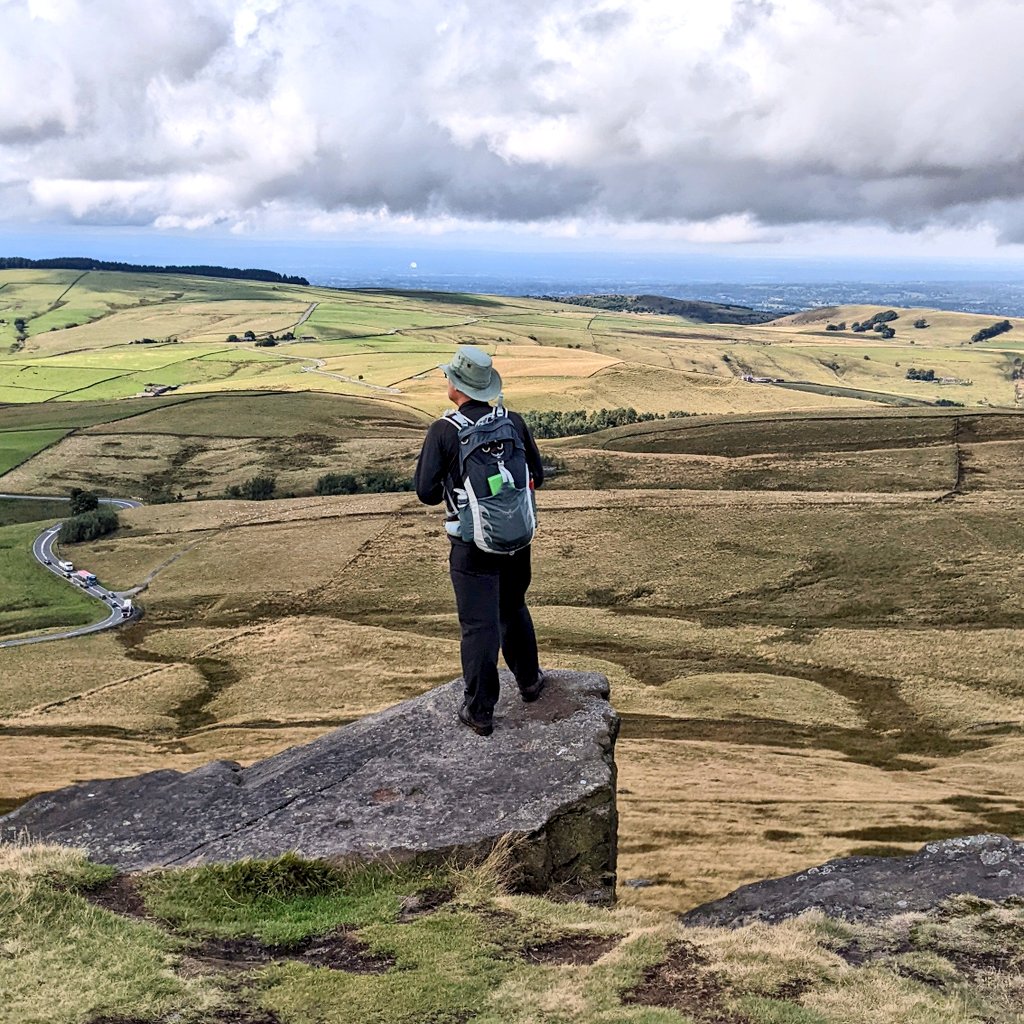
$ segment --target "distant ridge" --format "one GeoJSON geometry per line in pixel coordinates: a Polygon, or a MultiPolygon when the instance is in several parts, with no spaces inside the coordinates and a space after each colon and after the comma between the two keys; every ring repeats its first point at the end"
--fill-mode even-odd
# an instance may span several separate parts
{"type": "Polygon", "coordinates": [[[606,310],[673,315],[705,323],[754,325],[768,322],[790,314],[778,311],[769,312],[756,310],[750,307],[694,300],[685,300],[656,295],[592,294],[563,296],[545,295],[538,298],[606,310]]]}
{"type": "Polygon", "coordinates": [[[305,286],[309,286],[309,280],[300,276],[288,276],[264,269],[244,269],[205,265],[173,266],[139,265],[120,262],[99,260],[83,257],[60,257],[48,259],[34,260],[22,257],[0,257],[0,270],[21,269],[75,270],[88,271],[109,271],[127,273],[171,274],[249,280],[305,286]]]}

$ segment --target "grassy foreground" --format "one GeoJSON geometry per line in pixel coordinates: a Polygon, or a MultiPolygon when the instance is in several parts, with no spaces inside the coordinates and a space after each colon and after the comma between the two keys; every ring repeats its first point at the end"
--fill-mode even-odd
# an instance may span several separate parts
{"type": "Polygon", "coordinates": [[[850,925],[813,913],[780,925],[724,929],[685,929],[671,916],[635,908],[599,909],[510,894],[501,886],[503,851],[472,869],[342,869],[293,857],[120,877],[69,849],[38,846],[0,849],[0,1018],[7,1024],[85,1024],[143,1022],[233,1024],[437,1024],[473,1021],[479,1024],[626,1024],[901,1024],[1014,1024],[1024,1019],[1024,902],[1003,906],[956,898],[931,914],[906,914],[876,926],[850,925]]]}

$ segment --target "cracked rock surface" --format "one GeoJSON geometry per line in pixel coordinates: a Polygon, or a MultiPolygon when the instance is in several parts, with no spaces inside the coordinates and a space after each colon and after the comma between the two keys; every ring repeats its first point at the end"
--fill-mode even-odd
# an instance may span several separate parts
{"type": "Polygon", "coordinates": [[[995,901],[1024,896],[1024,844],[1002,835],[983,834],[929,843],[910,857],[855,857],[836,859],[796,874],[744,886],[723,898],[695,908],[682,917],[686,925],[740,926],[757,921],[776,922],[816,908],[828,915],[849,920],[878,920],[909,911],[928,911],[952,895],[965,894],[995,901]]]}
{"type": "Polygon", "coordinates": [[[493,735],[482,738],[456,721],[463,685],[460,679],[244,768],[234,762],[216,761],[190,772],[158,771],[135,777],[89,782],[37,797],[0,820],[0,843],[30,839],[86,848],[93,859],[126,871],[276,856],[289,851],[342,861],[399,860],[413,857],[471,859],[485,854],[504,833],[524,838],[516,853],[517,886],[526,891],[564,893],[602,902],[615,896],[616,825],[614,748],[620,720],[608,702],[608,681],[600,674],[550,670],[543,696],[533,704],[522,704],[512,677],[504,672],[493,735]]]}

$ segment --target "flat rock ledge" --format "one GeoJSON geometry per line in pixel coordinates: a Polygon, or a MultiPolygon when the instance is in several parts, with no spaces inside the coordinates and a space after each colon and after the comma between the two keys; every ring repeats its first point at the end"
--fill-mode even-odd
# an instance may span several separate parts
{"type": "Polygon", "coordinates": [[[909,857],[854,857],[837,859],[790,876],[743,886],[722,899],[697,907],[683,916],[683,924],[695,926],[741,926],[758,921],[774,923],[816,908],[829,916],[848,920],[875,921],[906,912],[931,910],[953,895],[971,895],[995,902],[1024,896],[1024,844],[1002,835],[983,834],[929,843],[909,857]]]}
{"type": "Polygon", "coordinates": [[[614,749],[620,719],[608,702],[608,680],[601,674],[551,670],[541,699],[524,705],[511,676],[504,672],[493,735],[481,738],[456,720],[463,689],[460,679],[244,768],[234,762],[216,761],[187,773],[165,770],[128,778],[89,782],[39,796],[0,819],[0,842],[41,841],[86,848],[92,859],[128,871],[277,856],[289,851],[342,863],[418,859],[470,862],[487,854],[500,837],[510,834],[522,840],[515,845],[513,882],[520,890],[605,902],[614,899],[617,832],[614,749]]]}

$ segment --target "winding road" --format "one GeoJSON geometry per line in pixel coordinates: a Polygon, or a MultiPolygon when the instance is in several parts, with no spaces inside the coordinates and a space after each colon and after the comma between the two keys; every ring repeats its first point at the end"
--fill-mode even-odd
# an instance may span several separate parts
{"type": "MultiPolygon", "coordinates": [[[[103,603],[108,610],[108,616],[101,621],[73,629],[4,641],[0,641],[0,648],[39,643],[85,635],[118,626],[138,615],[138,610],[133,608],[126,614],[123,610],[126,601],[135,595],[136,589],[120,592],[111,591],[97,584],[84,587],[76,582],[60,568],[53,547],[60,530],[61,523],[57,522],[41,532],[33,542],[33,555],[44,568],[103,603]]],[[[139,508],[142,503],[127,499],[100,499],[101,503],[119,509],[139,508]]],[[[0,499],[38,501],[70,500],[61,498],[0,493],[0,499]]]]}

